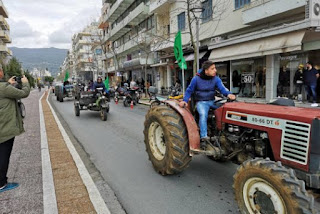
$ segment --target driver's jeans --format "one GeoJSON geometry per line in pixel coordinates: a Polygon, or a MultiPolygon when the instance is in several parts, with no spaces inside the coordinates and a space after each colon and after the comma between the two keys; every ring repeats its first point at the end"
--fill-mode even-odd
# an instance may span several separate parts
{"type": "Polygon", "coordinates": [[[214,103],[214,100],[210,101],[198,101],[196,106],[199,114],[199,120],[200,134],[200,138],[208,137],[207,136],[207,125],[208,113],[210,109],[210,108],[217,109],[217,107],[214,103]]]}

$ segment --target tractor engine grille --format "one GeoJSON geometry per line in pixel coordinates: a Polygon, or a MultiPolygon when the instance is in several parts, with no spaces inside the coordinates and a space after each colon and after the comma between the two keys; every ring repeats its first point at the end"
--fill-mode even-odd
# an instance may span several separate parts
{"type": "Polygon", "coordinates": [[[286,121],[285,126],[282,133],[281,150],[281,158],[296,162],[305,165],[307,164],[308,158],[309,145],[310,137],[310,124],[301,123],[297,122],[290,121],[286,121]]]}

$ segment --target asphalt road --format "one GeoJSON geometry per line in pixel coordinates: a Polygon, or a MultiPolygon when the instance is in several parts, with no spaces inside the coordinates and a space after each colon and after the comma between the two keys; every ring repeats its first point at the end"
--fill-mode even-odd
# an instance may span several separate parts
{"type": "Polygon", "coordinates": [[[66,100],[62,103],[57,102],[53,97],[52,102],[69,126],[72,132],[90,156],[91,160],[115,193],[126,212],[130,214],[158,214],[173,213],[177,214],[212,213],[216,214],[233,213],[238,213],[236,203],[234,199],[232,186],[233,180],[233,175],[236,169],[237,165],[230,163],[219,163],[212,161],[204,156],[195,156],[191,162],[189,167],[182,173],[178,175],[168,176],[162,176],[155,172],[145,150],[143,131],[144,118],[148,108],[147,106],[138,105],[132,110],[123,106],[122,101],[117,105],[111,101],[111,107],[107,122],[100,121],[99,112],[85,111],[80,111],[80,117],[76,117],[74,113],[72,100],[66,100]]]}

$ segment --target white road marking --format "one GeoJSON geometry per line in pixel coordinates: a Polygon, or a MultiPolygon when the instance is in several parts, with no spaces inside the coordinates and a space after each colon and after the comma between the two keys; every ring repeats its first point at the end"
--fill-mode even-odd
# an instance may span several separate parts
{"type": "Polygon", "coordinates": [[[55,189],[53,179],[52,169],[51,164],[49,151],[47,137],[45,126],[44,118],[41,100],[43,97],[45,93],[44,92],[39,101],[40,124],[41,144],[41,150],[42,168],[43,190],[43,202],[44,214],[58,214],[57,202],[56,200],[55,189]]]}

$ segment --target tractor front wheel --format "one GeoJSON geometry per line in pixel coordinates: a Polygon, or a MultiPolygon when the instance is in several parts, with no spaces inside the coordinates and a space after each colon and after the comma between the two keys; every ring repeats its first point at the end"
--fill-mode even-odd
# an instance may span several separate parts
{"type": "Polygon", "coordinates": [[[100,112],[100,116],[102,121],[106,121],[107,119],[107,113],[108,113],[106,108],[101,108],[100,112]]]}
{"type": "Polygon", "coordinates": [[[155,106],[150,109],[147,113],[144,125],[144,135],[146,148],[149,158],[152,163],[155,170],[160,174],[165,175],[179,173],[185,169],[188,165],[191,160],[191,156],[189,156],[189,145],[187,135],[187,130],[183,120],[181,116],[175,111],[169,107],[165,106],[155,106]]]}
{"type": "Polygon", "coordinates": [[[267,214],[271,213],[294,214],[309,214],[313,213],[314,201],[313,197],[308,195],[306,191],[304,182],[297,179],[293,170],[283,167],[280,162],[275,162],[268,159],[258,158],[244,162],[239,168],[234,176],[234,187],[235,197],[239,207],[240,213],[245,214],[263,213],[267,214]]]}

